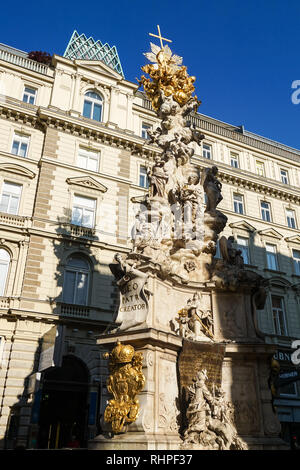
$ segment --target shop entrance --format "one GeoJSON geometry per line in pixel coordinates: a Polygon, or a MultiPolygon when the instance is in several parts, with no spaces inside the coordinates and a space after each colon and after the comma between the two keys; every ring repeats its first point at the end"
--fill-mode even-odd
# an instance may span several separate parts
{"type": "Polygon", "coordinates": [[[41,401],[39,425],[38,448],[43,449],[58,449],[66,447],[80,447],[82,448],[87,446],[87,415],[88,409],[87,404],[89,375],[86,367],[82,361],[72,356],[63,356],[62,367],[49,369],[44,372],[42,397],[41,401]]]}

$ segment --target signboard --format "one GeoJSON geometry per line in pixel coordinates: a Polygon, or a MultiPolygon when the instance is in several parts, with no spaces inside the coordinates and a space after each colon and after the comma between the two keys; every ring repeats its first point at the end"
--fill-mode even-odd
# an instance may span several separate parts
{"type": "Polygon", "coordinates": [[[42,337],[42,341],[40,357],[38,371],[40,372],[51,367],[60,367],[62,361],[63,349],[65,333],[65,325],[58,325],[53,327],[42,337]]]}

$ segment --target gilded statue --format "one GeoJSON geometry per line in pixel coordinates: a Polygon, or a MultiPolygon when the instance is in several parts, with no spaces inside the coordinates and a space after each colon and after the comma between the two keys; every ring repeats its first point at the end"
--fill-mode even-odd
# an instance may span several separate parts
{"type": "Polygon", "coordinates": [[[109,401],[104,413],[104,421],[111,424],[113,433],[120,433],[124,430],[124,426],[133,422],[137,419],[139,411],[139,401],[136,395],[143,389],[145,382],[145,378],[142,372],[142,360],[143,356],[141,352],[135,352],[134,347],[128,344],[124,345],[118,341],[111,353],[105,353],[103,357],[110,360],[109,365],[110,374],[107,383],[107,389],[114,397],[109,401]]]}

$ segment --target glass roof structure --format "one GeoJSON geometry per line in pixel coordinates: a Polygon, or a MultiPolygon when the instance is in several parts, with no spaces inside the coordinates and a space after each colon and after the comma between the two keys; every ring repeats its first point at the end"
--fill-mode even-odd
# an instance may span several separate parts
{"type": "Polygon", "coordinates": [[[101,61],[113,69],[124,77],[124,75],[121,64],[116,47],[114,46],[110,47],[107,43],[103,44],[100,40],[95,41],[92,37],[87,38],[84,34],[80,34],[75,30],[72,35],[72,36],[64,53],[63,56],[69,59],[94,60],[98,60],[101,61]]]}

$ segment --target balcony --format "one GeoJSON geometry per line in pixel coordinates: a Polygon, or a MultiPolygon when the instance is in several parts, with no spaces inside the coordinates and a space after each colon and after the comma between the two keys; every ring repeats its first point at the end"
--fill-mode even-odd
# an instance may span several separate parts
{"type": "Polygon", "coordinates": [[[68,236],[76,238],[95,239],[95,236],[96,232],[95,228],[91,228],[73,224],[69,223],[64,223],[61,230],[61,234],[64,236],[68,236]]]}
{"type": "Polygon", "coordinates": [[[0,212],[0,224],[3,224],[8,225],[13,227],[24,228],[29,228],[31,225],[31,218],[23,216],[16,215],[2,212],[0,212]]]}
{"type": "Polygon", "coordinates": [[[58,314],[62,316],[81,318],[89,318],[90,314],[90,307],[78,305],[62,303],[57,303],[58,309],[58,314]]]}
{"type": "Polygon", "coordinates": [[[37,62],[26,57],[22,55],[15,54],[8,50],[2,49],[0,44],[0,60],[2,60],[13,64],[33,71],[39,73],[46,75],[48,75],[49,66],[42,63],[37,62]]]}

